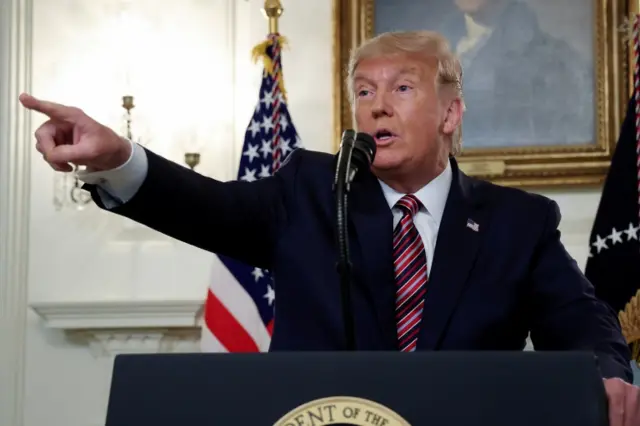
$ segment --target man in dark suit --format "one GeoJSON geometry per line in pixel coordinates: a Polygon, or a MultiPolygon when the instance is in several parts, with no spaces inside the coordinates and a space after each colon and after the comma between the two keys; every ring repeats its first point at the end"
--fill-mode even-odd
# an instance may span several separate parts
{"type": "MultiPolygon", "coordinates": [[[[354,51],[348,80],[358,130],[374,135],[378,150],[371,170],[361,170],[356,177],[350,201],[351,244],[354,279],[353,298],[358,350],[522,350],[529,332],[537,350],[591,350],[597,355],[617,426],[630,425],[639,418],[640,392],[631,382],[630,355],[614,313],[594,297],[593,289],[560,242],[558,205],[547,198],[469,178],[460,171],[453,155],[459,151],[463,105],[459,63],[442,38],[433,32],[382,34],[354,51]]],[[[340,288],[335,266],[333,175],[336,162],[333,155],[303,150],[296,151],[274,176],[251,182],[220,182],[190,171],[124,139],[77,109],[22,95],[22,105],[51,117],[36,131],[37,149],[55,170],[71,171],[69,163],[87,165],[89,172],[82,176],[98,205],[192,245],[270,270],[275,278],[277,300],[271,350],[341,350],[345,345],[340,307],[340,288]]]]}

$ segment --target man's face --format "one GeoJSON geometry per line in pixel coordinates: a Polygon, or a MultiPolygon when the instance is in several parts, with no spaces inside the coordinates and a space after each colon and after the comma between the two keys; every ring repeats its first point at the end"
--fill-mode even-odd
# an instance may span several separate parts
{"type": "Polygon", "coordinates": [[[373,168],[383,171],[394,171],[412,165],[429,163],[429,159],[448,154],[449,150],[440,134],[446,112],[438,98],[436,84],[436,60],[429,63],[424,59],[403,54],[362,60],[358,65],[354,76],[355,104],[355,120],[358,131],[369,133],[374,136],[377,147],[373,168]]]}
{"type": "Polygon", "coordinates": [[[480,12],[492,1],[490,0],[455,0],[456,6],[464,13],[472,14],[480,12]]]}

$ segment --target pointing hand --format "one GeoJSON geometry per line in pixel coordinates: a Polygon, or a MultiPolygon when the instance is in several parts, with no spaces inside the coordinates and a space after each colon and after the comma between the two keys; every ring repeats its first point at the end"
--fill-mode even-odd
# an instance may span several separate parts
{"type": "Polygon", "coordinates": [[[37,141],[36,148],[43,156],[45,160],[53,168],[58,171],[70,172],[74,169],[70,164],[86,166],[89,171],[103,171],[119,167],[127,161],[131,153],[131,147],[129,142],[122,138],[109,128],[97,122],[78,108],[37,99],[29,94],[22,94],[19,99],[23,106],[28,109],[39,112],[50,118],[36,130],[35,137],[37,141]]]}

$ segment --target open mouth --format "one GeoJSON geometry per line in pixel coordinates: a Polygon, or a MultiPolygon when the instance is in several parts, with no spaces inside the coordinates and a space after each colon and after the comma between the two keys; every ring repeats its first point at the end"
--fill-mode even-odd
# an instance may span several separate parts
{"type": "Polygon", "coordinates": [[[375,132],[374,136],[377,143],[384,143],[382,144],[389,142],[396,136],[394,133],[387,129],[380,129],[375,132]]]}

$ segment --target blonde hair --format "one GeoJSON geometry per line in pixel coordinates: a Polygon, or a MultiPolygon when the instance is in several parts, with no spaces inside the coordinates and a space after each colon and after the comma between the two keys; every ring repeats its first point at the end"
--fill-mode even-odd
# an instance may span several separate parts
{"type": "MultiPolygon", "coordinates": [[[[427,58],[434,58],[438,61],[437,76],[438,89],[443,88],[453,90],[454,95],[460,99],[465,110],[462,87],[462,69],[459,59],[451,50],[446,38],[437,32],[429,31],[405,31],[403,32],[391,32],[383,33],[366,41],[351,52],[348,68],[347,89],[352,111],[355,107],[354,75],[358,64],[364,59],[401,53],[418,54],[423,55],[427,58]]],[[[462,139],[461,123],[452,135],[452,146],[451,151],[452,155],[456,155],[461,151],[462,139]]]]}

